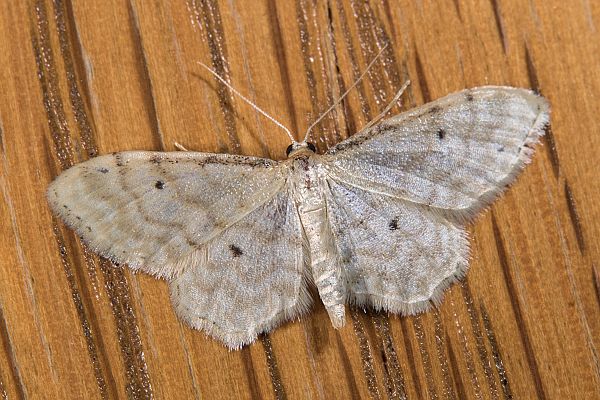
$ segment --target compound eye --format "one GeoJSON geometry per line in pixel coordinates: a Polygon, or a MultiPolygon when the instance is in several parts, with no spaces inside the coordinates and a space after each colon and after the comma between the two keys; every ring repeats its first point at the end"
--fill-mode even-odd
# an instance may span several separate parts
{"type": "Polygon", "coordinates": [[[291,144],[287,147],[286,152],[286,156],[289,156],[293,149],[293,144],[291,144]]]}
{"type": "Polygon", "coordinates": [[[316,148],[314,144],[309,142],[308,141],[307,146],[311,151],[316,152],[316,148]]]}

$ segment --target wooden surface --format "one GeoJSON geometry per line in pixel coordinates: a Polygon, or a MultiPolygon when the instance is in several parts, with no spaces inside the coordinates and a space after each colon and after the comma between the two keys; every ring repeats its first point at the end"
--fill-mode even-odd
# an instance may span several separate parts
{"type": "Polygon", "coordinates": [[[600,146],[600,1],[494,0],[417,1],[300,0],[46,1],[4,1],[0,6],[0,343],[0,395],[6,398],[234,398],[587,399],[600,398],[600,245],[600,182],[598,178],[600,146]],[[440,309],[408,319],[354,310],[345,328],[335,332],[321,304],[302,320],[288,323],[244,350],[233,352],[179,322],[172,311],[166,282],[112,266],[86,251],[74,234],[51,216],[44,195],[46,186],[62,170],[93,155],[123,150],[173,150],[175,140],[191,149],[283,158],[288,143],[285,134],[229,92],[197,64],[199,60],[213,67],[243,93],[296,132],[297,136],[351,84],[383,45],[390,44],[378,65],[313,135],[320,151],[357,131],[382,109],[407,77],[413,82],[403,100],[407,108],[461,89],[490,83],[536,88],[552,101],[552,126],[529,167],[511,189],[472,226],[472,263],[466,280],[450,288],[440,309]]]}

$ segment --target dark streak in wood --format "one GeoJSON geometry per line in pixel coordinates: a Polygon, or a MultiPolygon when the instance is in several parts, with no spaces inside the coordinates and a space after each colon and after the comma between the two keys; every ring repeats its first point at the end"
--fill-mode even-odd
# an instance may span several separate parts
{"type": "MultiPolygon", "coordinates": [[[[475,395],[475,398],[479,399],[483,398],[483,396],[479,382],[478,373],[476,369],[471,350],[469,346],[463,325],[455,311],[454,313],[454,322],[458,339],[462,349],[461,359],[464,363],[470,379],[470,385],[475,395]]],[[[452,300],[451,304],[454,309],[454,307],[452,300]]]]}
{"type": "Polygon", "coordinates": [[[471,290],[467,278],[461,282],[461,287],[463,296],[471,324],[474,340],[479,357],[489,388],[491,397],[494,399],[498,399],[498,388],[493,373],[487,349],[484,344],[483,335],[479,320],[479,316],[475,307],[471,290]]]}
{"type": "Polygon", "coordinates": [[[554,137],[552,129],[549,124],[545,129],[545,134],[544,136],[546,140],[548,145],[546,147],[549,154],[552,167],[555,178],[558,178],[560,170],[559,159],[554,137]]]}
{"type": "Polygon", "coordinates": [[[19,399],[28,399],[26,388],[23,381],[18,363],[13,346],[7,322],[4,316],[4,311],[2,305],[0,305],[0,339],[2,343],[4,354],[10,367],[10,371],[12,380],[16,389],[16,392],[19,399]]]}
{"type": "Polygon", "coordinates": [[[499,260],[508,291],[510,301],[519,331],[519,336],[524,349],[538,399],[546,400],[547,398],[540,374],[538,365],[524,320],[516,288],[510,271],[504,243],[499,229],[496,217],[494,212],[492,212],[492,220],[493,232],[499,260]]]}
{"type": "Polygon", "coordinates": [[[444,387],[443,392],[444,398],[449,399],[457,399],[453,386],[452,378],[449,371],[448,360],[445,350],[446,346],[443,340],[447,339],[441,318],[438,310],[432,310],[432,314],[434,318],[435,342],[439,365],[442,373],[442,379],[444,387]]]}
{"type": "Polygon", "coordinates": [[[468,399],[465,391],[464,382],[462,378],[454,350],[451,341],[446,333],[446,339],[445,341],[447,346],[448,356],[450,367],[452,374],[454,383],[456,390],[456,394],[459,399],[468,399]]]}
{"type": "MultiPolygon", "coordinates": [[[[393,40],[390,39],[390,35],[386,32],[384,25],[372,8],[369,2],[360,3],[353,0],[351,3],[355,12],[359,17],[359,38],[361,42],[361,48],[366,49],[379,49],[387,46],[382,55],[381,63],[382,65],[382,73],[377,74],[369,74],[370,81],[375,90],[379,103],[382,109],[389,99],[385,85],[387,81],[392,91],[398,90],[403,83],[401,77],[401,72],[393,48],[393,40]],[[371,37],[366,32],[372,32],[371,37]],[[373,41],[372,45],[369,40],[373,41]],[[361,4],[360,8],[357,4],[361,4]]],[[[392,37],[394,37],[394,24],[391,23],[392,37]]],[[[372,50],[371,55],[374,56],[376,52],[372,50]]],[[[384,4],[384,8],[389,11],[386,4],[384,4]]],[[[405,71],[402,75],[406,75],[405,71]]]]}
{"type": "Polygon", "coordinates": [[[368,18],[368,22],[372,27],[376,41],[379,45],[379,49],[387,46],[382,55],[382,65],[385,75],[381,75],[376,79],[379,80],[384,81],[383,76],[387,76],[387,82],[391,87],[394,92],[400,88],[403,83],[400,78],[400,69],[395,55],[393,46],[394,42],[386,31],[385,26],[379,18],[369,3],[367,1],[364,5],[368,18]]]}
{"type": "Polygon", "coordinates": [[[286,104],[287,110],[290,120],[292,132],[298,132],[298,127],[297,114],[295,109],[293,93],[284,43],[284,39],[281,30],[281,25],[279,19],[277,8],[277,2],[274,0],[269,0],[267,7],[268,9],[269,26],[271,29],[271,36],[273,40],[276,55],[277,65],[279,69],[279,73],[283,88],[286,94],[286,104]]]}
{"type": "MultiPolygon", "coordinates": [[[[335,70],[335,76],[327,80],[327,89],[328,101],[333,105],[337,100],[333,95],[333,81],[337,84],[338,93],[342,93],[346,90],[339,64],[339,57],[337,47],[337,43],[333,21],[332,9],[329,1],[327,1],[327,29],[328,37],[331,43],[331,53],[335,70]]],[[[340,124],[338,118],[333,118],[333,122],[334,126],[332,134],[334,143],[338,143],[342,141],[342,137],[340,133],[340,124]]],[[[348,115],[348,99],[344,98],[339,105],[345,117],[348,115]]]]}
{"type": "Polygon", "coordinates": [[[462,22],[463,20],[460,7],[459,0],[453,0],[453,2],[457,16],[458,16],[459,20],[460,21],[462,22]]]}
{"type": "Polygon", "coordinates": [[[337,330],[335,334],[338,352],[342,362],[342,369],[343,367],[345,381],[349,389],[351,399],[356,400],[360,399],[359,391],[353,371],[351,363],[341,338],[337,330]]]}
{"type": "Polygon", "coordinates": [[[62,101],[58,87],[58,81],[54,65],[54,57],[50,44],[47,14],[44,2],[37,0],[35,7],[35,27],[31,29],[32,46],[37,68],[38,78],[41,88],[44,106],[56,154],[62,170],[73,165],[73,156],[71,147],[70,138],[62,101]]]}
{"type": "Polygon", "coordinates": [[[535,66],[530,55],[529,48],[525,45],[525,57],[527,73],[531,89],[538,94],[541,94],[541,90],[535,66]]]}
{"type": "Polygon", "coordinates": [[[400,318],[400,326],[402,330],[402,333],[404,345],[404,349],[410,368],[411,377],[415,390],[418,399],[423,399],[423,392],[418,374],[415,363],[416,357],[413,351],[408,325],[408,318],[400,318]]]}
{"type": "MultiPolygon", "coordinates": [[[[560,170],[559,158],[552,129],[550,125],[545,126],[545,133],[544,137],[547,142],[548,146],[545,146],[549,155],[550,160],[552,167],[553,173],[556,179],[558,178],[560,170]]],[[[525,57],[527,74],[530,86],[536,93],[541,94],[541,88],[536,69],[530,53],[529,48],[525,45],[525,57]]]]}
{"type": "MultiPolygon", "coordinates": [[[[387,34],[381,26],[381,22],[376,17],[368,2],[364,2],[352,0],[351,4],[354,14],[358,30],[360,47],[363,53],[363,57],[369,62],[375,58],[380,49],[387,45],[388,57],[391,65],[395,65],[391,43],[387,34]]],[[[375,65],[367,74],[371,85],[374,91],[375,100],[377,104],[385,104],[387,97],[386,79],[383,79],[387,72],[395,87],[398,80],[397,73],[394,69],[386,70],[385,65],[381,68],[375,65]]],[[[386,55],[385,51],[383,55],[385,60],[386,55]]]]}
{"type": "Polygon", "coordinates": [[[504,396],[505,399],[512,399],[513,396],[508,377],[496,338],[496,336],[488,313],[482,300],[480,306],[484,328],[490,345],[492,354],[504,396]]]}
{"type": "Polygon", "coordinates": [[[600,274],[597,268],[595,263],[592,263],[592,273],[593,277],[592,277],[595,290],[596,300],[599,307],[600,307],[600,274]]]}
{"type": "Polygon", "coordinates": [[[360,356],[362,363],[363,371],[369,392],[372,399],[380,399],[381,397],[378,386],[377,379],[375,372],[371,347],[365,333],[365,330],[358,316],[358,311],[354,309],[350,309],[350,314],[353,325],[354,331],[359,343],[360,356]]]}
{"type": "Polygon", "coordinates": [[[2,124],[2,122],[0,119],[0,151],[1,153],[5,153],[4,142],[4,132],[2,124]]]}
{"type": "MultiPolygon", "coordinates": [[[[77,97],[81,103],[77,108],[85,114],[85,110],[92,110],[91,104],[92,98],[90,84],[86,70],[86,62],[83,55],[84,53],[73,10],[72,0],[64,0],[64,7],[66,18],[66,29],[70,36],[71,54],[69,58],[73,60],[72,64],[74,68],[73,74],[76,83],[75,88],[82,87],[81,91],[83,96],[78,92],[77,97]]],[[[87,143],[96,143],[93,137],[94,125],[93,115],[90,111],[89,115],[82,116],[80,129],[83,141],[87,143]]],[[[97,148],[88,149],[88,155],[92,156],[97,154],[97,148]]]]}
{"type": "Polygon", "coordinates": [[[501,15],[501,11],[497,0],[490,0],[491,2],[494,15],[495,22],[498,34],[503,47],[503,51],[506,55],[508,45],[506,36],[505,36],[502,19],[501,15]]]}
{"type": "MultiPolygon", "coordinates": [[[[67,282],[71,293],[71,297],[80,323],[93,370],[101,398],[106,399],[115,397],[118,392],[115,383],[115,379],[110,368],[106,367],[110,365],[110,360],[102,339],[101,330],[100,325],[94,314],[89,312],[92,306],[89,302],[90,296],[84,283],[81,269],[73,267],[68,254],[68,248],[64,237],[61,231],[58,227],[58,223],[53,217],[53,230],[56,243],[67,282]]],[[[70,248],[77,247],[74,245],[69,245],[70,248]]]]}
{"type": "MultiPolygon", "coordinates": [[[[72,165],[73,159],[72,155],[70,134],[64,113],[63,103],[60,94],[56,70],[48,37],[49,33],[46,11],[42,1],[36,5],[39,41],[35,40],[35,34],[32,34],[34,51],[38,64],[38,74],[49,119],[55,151],[62,169],[72,165]]],[[[84,302],[94,297],[86,293],[82,297],[78,292],[87,290],[84,279],[79,268],[72,268],[69,262],[65,267],[65,272],[69,281],[69,276],[77,276],[79,283],[73,278],[71,285],[72,297],[78,313],[94,369],[100,392],[103,397],[110,397],[118,391],[114,385],[114,377],[103,375],[110,374],[110,368],[102,369],[102,365],[108,365],[108,356],[104,353],[104,347],[100,337],[97,345],[92,335],[94,331],[101,332],[93,313],[86,312],[86,308],[90,310],[94,308],[90,303],[85,307],[84,302]]],[[[135,321],[135,317],[130,318],[131,312],[127,314],[129,323],[134,325],[134,329],[120,330],[119,341],[125,361],[129,379],[127,385],[128,392],[138,395],[152,396],[152,391],[146,369],[141,342],[135,321]],[[133,364],[126,363],[133,359],[133,364]]],[[[128,310],[132,311],[128,294],[120,293],[121,299],[113,298],[114,293],[109,292],[109,297],[113,305],[118,302],[122,302],[128,310]]],[[[104,269],[107,288],[112,282],[107,272],[111,269],[104,269]]],[[[119,326],[119,316],[113,306],[113,312],[119,326]]],[[[92,141],[86,148],[96,148],[92,141]]],[[[69,248],[76,248],[77,244],[72,244],[69,248]]],[[[93,262],[87,259],[87,263],[93,262]]],[[[89,139],[94,140],[91,135],[89,139]]]]}
{"type": "Polygon", "coordinates": [[[417,78],[421,90],[424,103],[427,103],[431,101],[431,97],[426,78],[424,72],[422,63],[418,52],[415,49],[415,62],[417,78]]]}
{"type": "Polygon", "coordinates": [[[140,62],[136,63],[138,80],[143,93],[143,98],[146,105],[148,121],[151,128],[153,141],[152,148],[165,152],[166,148],[159,121],[152,80],[150,73],[142,36],[140,31],[138,17],[132,1],[128,1],[128,14],[130,22],[130,28],[131,40],[134,46],[136,59],[140,62]]]}
{"type": "MultiPolygon", "coordinates": [[[[310,47],[311,38],[308,28],[308,14],[304,0],[296,0],[296,14],[298,25],[300,46],[302,54],[303,65],[309,94],[312,107],[313,116],[319,116],[320,111],[315,74],[312,67],[313,63],[311,62],[310,47]]],[[[313,133],[314,136],[317,133],[313,133]]]]}
{"type": "MultiPolygon", "coordinates": [[[[356,115],[351,112],[347,112],[345,116],[346,132],[348,132],[348,136],[350,137],[355,134],[357,133],[357,126],[356,115]]],[[[342,90],[346,90],[344,86],[341,86],[340,89],[342,90]]],[[[330,148],[328,150],[332,148],[330,146],[330,148]]]]}
{"type": "MultiPolygon", "coordinates": [[[[255,371],[255,369],[250,350],[251,349],[247,346],[240,350],[242,363],[244,367],[245,373],[248,380],[248,385],[250,394],[252,399],[256,399],[261,398],[258,381],[255,371]]],[[[270,372],[270,365],[269,370],[270,372]]]]}
{"type": "Polygon", "coordinates": [[[406,397],[404,378],[397,355],[390,329],[388,316],[380,313],[372,312],[372,320],[381,352],[382,360],[386,376],[386,380],[385,385],[388,398],[398,398],[405,399],[406,397]]]}
{"type": "Polygon", "coordinates": [[[281,376],[274,351],[268,334],[262,334],[260,337],[261,342],[262,342],[269,371],[269,374],[273,388],[275,397],[276,399],[281,400],[287,399],[287,395],[282,381],[281,376]]]}
{"type": "MultiPolygon", "coordinates": [[[[95,139],[93,135],[92,118],[87,115],[86,108],[86,104],[80,93],[79,86],[80,82],[83,82],[84,90],[87,95],[87,109],[91,110],[89,104],[91,97],[87,83],[83,58],[78,34],[72,8],[70,1],[54,0],[54,16],[56,21],[61,54],[65,68],[66,77],[69,87],[69,96],[73,113],[81,139],[82,146],[87,152],[86,157],[92,157],[98,154],[98,150],[95,139]]],[[[97,291],[96,265],[93,263],[86,262],[87,266],[93,288],[97,291]]]]}
{"type": "Polygon", "coordinates": [[[437,389],[434,380],[432,371],[431,358],[428,351],[426,335],[421,320],[422,316],[418,315],[411,318],[415,332],[416,340],[418,344],[427,386],[427,394],[429,399],[438,399],[437,389]]]}
{"type": "MultiPolygon", "coordinates": [[[[341,105],[344,115],[344,119],[346,132],[345,135],[340,134],[340,132],[336,130],[336,143],[340,142],[345,138],[357,133],[358,129],[356,125],[356,121],[347,99],[343,99],[341,105]]],[[[338,80],[338,84],[340,93],[344,93],[347,89],[342,76],[341,71],[337,63],[337,54],[336,57],[336,69],[338,80]]]]}
{"type": "MultiPolygon", "coordinates": [[[[49,30],[46,7],[43,1],[38,1],[35,6],[35,12],[37,20],[36,29],[31,31],[33,50],[38,70],[38,77],[42,91],[42,95],[56,155],[62,170],[73,164],[70,135],[64,112],[52,50],[49,38],[49,30]]],[[[114,380],[109,371],[103,369],[103,365],[108,365],[108,356],[104,351],[104,347],[97,345],[91,326],[95,325],[95,332],[101,332],[91,315],[87,312],[84,303],[91,296],[80,296],[81,287],[85,290],[85,285],[78,284],[75,278],[78,269],[72,267],[64,244],[64,240],[58,229],[56,222],[54,222],[55,237],[74,305],[79,319],[100,394],[102,398],[108,398],[111,394],[116,395],[117,391],[114,385],[114,380]]],[[[87,308],[91,310],[92,306],[88,304],[87,308]]],[[[79,282],[86,282],[80,277],[79,282]]]]}
{"type": "Polygon", "coordinates": [[[388,0],[383,0],[382,3],[383,8],[385,16],[386,16],[387,22],[390,28],[391,38],[397,37],[396,32],[395,26],[396,20],[394,20],[392,12],[390,6],[390,1],[388,0]]]}
{"type": "MultiPolygon", "coordinates": [[[[351,62],[351,66],[354,80],[356,81],[360,76],[361,72],[359,68],[359,63],[353,42],[347,17],[341,0],[336,0],[339,22],[340,20],[342,35],[347,52],[351,62]]],[[[355,88],[358,95],[362,113],[368,122],[371,118],[371,109],[365,92],[364,83],[360,81],[355,88]]],[[[356,128],[352,129],[349,123],[349,131],[352,134],[356,132],[356,128]]],[[[340,90],[347,90],[343,86],[340,90]]]]}
{"type": "Polygon", "coordinates": [[[576,206],[574,197],[569,184],[566,180],[564,185],[566,200],[568,208],[570,220],[576,235],[577,242],[580,253],[583,254],[585,253],[585,244],[582,226],[581,225],[581,220],[576,206]]]}
{"type": "Polygon", "coordinates": [[[149,399],[153,397],[153,392],[148,372],[136,318],[129,292],[129,285],[122,266],[113,265],[109,260],[101,259],[100,268],[105,277],[105,287],[107,291],[116,324],[117,335],[126,371],[126,391],[129,398],[149,399]]]}
{"type": "MultiPolygon", "coordinates": [[[[205,33],[204,38],[207,42],[209,47],[212,65],[215,72],[224,79],[228,80],[228,70],[227,49],[219,6],[215,0],[202,1],[200,6],[195,2],[191,3],[196,9],[197,21],[199,25],[203,27],[202,32],[205,33]]],[[[235,113],[232,107],[233,101],[230,91],[222,82],[216,79],[218,87],[217,93],[219,100],[219,104],[224,118],[225,128],[228,136],[229,144],[229,153],[240,154],[240,143],[237,130],[235,113]]]]}
{"type": "MultiPolygon", "coordinates": [[[[66,77],[69,87],[69,95],[74,117],[80,133],[84,147],[88,144],[94,143],[92,136],[92,129],[90,121],[85,110],[85,106],[80,93],[78,82],[83,80],[77,78],[75,65],[80,64],[79,72],[83,69],[83,61],[80,53],[71,50],[79,47],[73,45],[73,41],[77,41],[78,36],[74,26],[75,22],[72,14],[65,10],[65,4],[60,0],[54,0],[54,15],[57,26],[60,48],[66,72],[66,77]],[[80,59],[74,59],[73,54],[79,54],[80,59]],[[65,12],[67,15],[67,20],[65,17],[65,12]],[[68,20],[69,26],[66,25],[68,20]]],[[[88,157],[96,156],[98,151],[95,147],[89,148],[85,148],[88,157]]]]}

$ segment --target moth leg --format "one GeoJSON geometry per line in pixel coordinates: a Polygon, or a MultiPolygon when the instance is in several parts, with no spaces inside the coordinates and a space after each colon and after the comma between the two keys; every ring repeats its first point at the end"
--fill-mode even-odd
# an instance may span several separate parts
{"type": "Polygon", "coordinates": [[[189,152],[189,150],[179,143],[178,142],[174,142],[174,146],[177,150],[187,152],[189,152]]]}
{"type": "Polygon", "coordinates": [[[368,129],[380,121],[390,110],[393,107],[398,103],[399,107],[401,104],[401,97],[407,88],[411,84],[410,80],[406,80],[402,87],[399,90],[383,111],[377,116],[370,121],[363,129],[364,130],[368,129]]]}

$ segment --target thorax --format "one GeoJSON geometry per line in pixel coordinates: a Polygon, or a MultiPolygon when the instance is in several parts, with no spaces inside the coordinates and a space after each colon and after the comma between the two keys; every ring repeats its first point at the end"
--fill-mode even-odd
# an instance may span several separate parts
{"type": "Polygon", "coordinates": [[[323,166],[320,160],[320,156],[313,153],[309,155],[302,155],[289,160],[292,188],[300,213],[317,210],[324,207],[323,190],[325,171],[323,166]]]}

